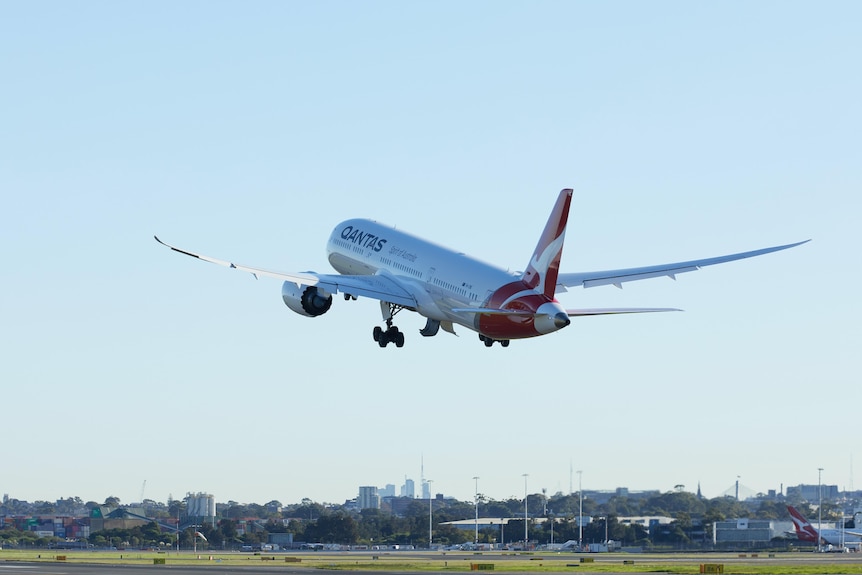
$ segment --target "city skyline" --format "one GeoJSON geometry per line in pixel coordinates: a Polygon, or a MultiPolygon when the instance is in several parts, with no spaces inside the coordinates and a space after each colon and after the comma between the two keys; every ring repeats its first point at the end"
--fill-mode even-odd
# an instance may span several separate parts
{"type": "MultiPolygon", "coordinates": [[[[675,484],[672,489],[646,488],[633,488],[621,485],[610,487],[583,488],[584,493],[602,494],[619,493],[626,496],[647,493],[664,493],[681,490],[691,493],[701,492],[705,500],[723,496],[734,497],[734,490],[738,487],[739,500],[744,500],[762,495],[768,497],[772,491],[775,495],[787,497],[789,490],[799,490],[802,499],[811,499],[812,495],[819,488],[817,483],[784,484],[778,489],[755,490],[741,483],[737,486],[734,481],[726,490],[716,494],[703,493],[698,483],[693,489],[683,484],[675,484]]],[[[144,499],[163,503],[172,500],[184,500],[189,497],[213,496],[218,504],[223,504],[233,500],[240,504],[256,503],[261,505],[275,500],[287,505],[299,503],[304,497],[291,502],[275,496],[259,500],[239,501],[229,495],[222,499],[218,494],[205,491],[186,491],[186,496],[176,496],[169,494],[167,498],[149,497],[142,491],[144,499]]],[[[427,499],[426,493],[410,493],[410,489],[405,489],[406,485],[386,484],[382,486],[371,486],[381,502],[385,497],[404,497],[420,500],[427,499]],[[395,494],[384,493],[385,489],[390,486],[394,488],[395,494]]],[[[127,500],[115,494],[106,495],[100,498],[84,497],[78,494],[74,494],[53,498],[38,497],[34,499],[20,497],[13,493],[3,492],[0,485],[3,496],[24,501],[54,501],[68,497],[79,497],[84,501],[102,502],[109,497],[118,497],[122,506],[143,502],[138,500],[127,500]]],[[[315,503],[339,505],[352,500],[359,501],[366,486],[358,485],[352,497],[348,496],[341,499],[312,499],[315,503]]],[[[840,493],[848,493],[857,491],[834,484],[823,482],[820,486],[824,493],[824,498],[835,498],[840,493]]],[[[571,495],[578,492],[554,491],[547,488],[538,488],[533,492],[528,486],[527,491],[530,496],[551,497],[571,495]]],[[[432,488],[430,492],[431,497],[453,498],[460,501],[474,501],[475,496],[462,497],[432,488]]],[[[512,495],[497,497],[479,490],[479,495],[485,498],[500,501],[508,499],[523,500],[523,489],[520,495],[512,495]]],[[[405,477],[405,484],[413,483],[412,479],[405,477]]],[[[523,474],[520,478],[522,490],[524,486],[523,474]]]]}

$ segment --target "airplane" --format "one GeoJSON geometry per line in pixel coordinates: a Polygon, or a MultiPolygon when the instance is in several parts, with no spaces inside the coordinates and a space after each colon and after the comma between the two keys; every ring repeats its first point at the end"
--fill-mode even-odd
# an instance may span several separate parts
{"type": "Polygon", "coordinates": [[[337,225],[326,242],[327,260],[338,274],[308,272],[288,273],[264,270],[217,259],[171,246],[154,236],[159,243],[179,253],[227,267],[282,280],[282,299],[288,308],[302,316],[317,317],[330,311],[335,294],[341,293],[346,301],[364,297],[378,300],[386,329],[375,325],[372,336],[382,349],[392,342],[399,348],[404,345],[404,334],[393,323],[394,316],[405,309],[426,317],[426,325],[418,331],[425,337],[435,336],[440,328],[455,335],[455,324],[476,332],[487,348],[497,342],[507,348],[511,340],[546,335],[567,327],[573,317],[615,314],[682,311],[675,308],[623,308],[567,309],[555,297],[574,285],[588,288],[610,284],[622,289],[622,283],[664,276],[676,279],[677,274],[694,271],[703,267],[757,256],[798,246],[811,240],[717,257],[652,266],[591,272],[561,273],[559,269],[573,190],[568,187],[560,192],[525,272],[511,272],[389,226],[367,219],[349,219],[337,225]]]}
{"type": "MultiPolygon", "coordinates": [[[[829,545],[848,548],[854,548],[859,549],[862,544],[862,532],[830,528],[828,529],[819,529],[820,541],[829,545]]],[[[801,541],[814,543],[818,543],[818,531],[795,507],[788,505],[787,508],[793,522],[797,538],[801,541]]]]}

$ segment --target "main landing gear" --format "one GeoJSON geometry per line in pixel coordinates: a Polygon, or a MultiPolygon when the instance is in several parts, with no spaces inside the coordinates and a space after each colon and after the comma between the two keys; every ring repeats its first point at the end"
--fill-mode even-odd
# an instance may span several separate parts
{"type": "Polygon", "coordinates": [[[393,316],[404,308],[385,302],[381,302],[381,308],[386,324],[386,331],[379,326],[375,326],[373,330],[373,338],[381,348],[385,348],[389,343],[393,343],[399,348],[403,347],[405,341],[404,334],[397,327],[393,325],[393,316]]]}
{"type": "Polygon", "coordinates": [[[373,338],[381,348],[385,348],[388,343],[394,343],[398,348],[403,347],[405,340],[403,332],[400,331],[397,326],[391,325],[391,320],[387,320],[387,328],[385,331],[379,326],[375,326],[373,330],[373,338]]]}
{"type": "Polygon", "coordinates": [[[499,342],[501,346],[505,348],[509,346],[510,340],[495,340],[486,336],[479,334],[479,339],[483,342],[486,347],[490,348],[495,342],[499,342]]]}

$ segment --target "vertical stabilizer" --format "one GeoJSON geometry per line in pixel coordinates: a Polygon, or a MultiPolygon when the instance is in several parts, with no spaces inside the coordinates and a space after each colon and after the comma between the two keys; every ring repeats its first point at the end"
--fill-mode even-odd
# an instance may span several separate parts
{"type": "Polygon", "coordinates": [[[523,282],[540,292],[550,299],[554,299],[556,287],[570,204],[573,189],[563,189],[560,193],[530,261],[522,278],[523,282]]]}
{"type": "Polygon", "coordinates": [[[808,520],[794,507],[788,505],[787,508],[791,516],[797,536],[799,540],[816,542],[818,539],[818,532],[808,520]]]}

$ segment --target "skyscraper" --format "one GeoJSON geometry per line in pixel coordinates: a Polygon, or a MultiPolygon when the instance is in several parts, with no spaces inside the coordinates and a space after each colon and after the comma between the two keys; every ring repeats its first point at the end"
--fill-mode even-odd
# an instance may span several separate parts
{"type": "Polygon", "coordinates": [[[405,478],[405,484],[401,488],[401,497],[415,498],[415,488],[414,481],[411,479],[405,478]]]}
{"type": "Polygon", "coordinates": [[[380,509],[380,498],[378,494],[378,490],[376,486],[360,486],[359,491],[358,502],[360,509],[380,509]]]}

